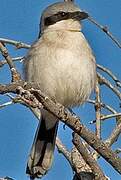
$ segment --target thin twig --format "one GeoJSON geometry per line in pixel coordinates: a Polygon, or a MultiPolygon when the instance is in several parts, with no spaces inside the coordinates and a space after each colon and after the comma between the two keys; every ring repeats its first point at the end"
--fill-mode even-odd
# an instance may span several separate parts
{"type": "MultiPolygon", "coordinates": [[[[115,113],[115,114],[101,115],[100,121],[101,120],[102,121],[112,118],[120,117],[121,115],[121,113],[115,113]]],[[[94,120],[89,123],[92,124],[96,123],[96,120],[94,120]]]]}
{"type": "Polygon", "coordinates": [[[88,20],[94,24],[104,32],[107,34],[118,47],[121,48],[121,43],[114,37],[110,31],[109,31],[107,26],[103,26],[98,23],[90,16],[89,15],[88,20]]]}
{"type": "Polygon", "coordinates": [[[0,104],[0,109],[8,106],[14,104],[12,103],[14,102],[10,101],[2,104],[0,104]]]}
{"type": "Polygon", "coordinates": [[[17,81],[18,81],[22,78],[21,77],[17,70],[16,69],[11,57],[10,56],[6,47],[0,42],[0,50],[3,56],[7,62],[9,66],[11,72],[12,78],[12,82],[17,81]]]}
{"type": "Polygon", "coordinates": [[[112,114],[106,115],[101,117],[101,120],[106,120],[112,118],[121,116],[121,113],[114,113],[116,114],[112,114]]]}
{"type": "Polygon", "coordinates": [[[100,121],[101,117],[101,107],[100,102],[101,104],[100,95],[100,91],[98,81],[96,81],[96,86],[95,91],[96,95],[95,106],[96,120],[96,134],[99,139],[101,138],[101,119],[100,121]]]}
{"type": "Polygon", "coordinates": [[[23,48],[27,48],[27,49],[31,47],[31,46],[27,44],[22,42],[9,39],[1,38],[0,37],[0,42],[9,44],[13,45],[18,49],[23,48]]]}
{"type": "MultiPolygon", "coordinates": [[[[119,137],[121,133],[121,123],[117,124],[116,126],[111,133],[112,134],[108,137],[109,138],[104,141],[105,143],[105,145],[106,143],[108,147],[109,147],[116,142],[119,137]]],[[[92,156],[96,159],[100,157],[99,153],[98,155],[97,152],[94,151],[92,154],[92,156]]],[[[120,116],[116,118],[119,118],[120,122],[121,120],[121,116],[120,116]]]]}
{"type": "Polygon", "coordinates": [[[105,78],[101,75],[102,74],[97,73],[99,82],[101,85],[104,84],[112,90],[117,96],[121,101],[121,94],[119,90],[115,87],[105,78]]]}
{"type": "Polygon", "coordinates": [[[121,83],[120,80],[118,80],[116,76],[111,72],[113,71],[111,71],[107,68],[106,68],[101,65],[97,64],[97,68],[107,73],[115,82],[118,87],[121,87],[121,83]]]}
{"type": "MultiPolygon", "coordinates": [[[[109,137],[105,142],[108,146],[110,146],[115,142],[116,142],[118,138],[121,133],[121,123],[117,125],[116,126],[109,137]]],[[[121,115],[119,118],[121,119],[121,115]]]]}
{"type": "MultiPolygon", "coordinates": [[[[24,58],[24,56],[22,56],[18,57],[12,58],[12,61],[15,62],[17,61],[22,62],[24,58]]],[[[6,64],[7,64],[6,60],[1,60],[0,63],[0,67],[2,67],[6,64]]]]}
{"type": "Polygon", "coordinates": [[[64,156],[68,161],[72,168],[72,169],[76,169],[72,167],[74,166],[73,165],[71,159],[71,153],[70,153],[68,149],[67,151],[67,148],[62,144],[61,140],[57,137],[56,138],[56,146],[58,150],[58,152],[63,154],[64,156]]]}
{"type": "MultiPolygon", "coordinates": [[[[114,113],[114,114],[118,112],[113,108],[110,106],[106,104],[101,102],[100,104],[102,108],[104,108],[112,113],[114,113]]],[[[95,105],[95,100],[93,100],[89,99],[87,102],[95,105]]]]}

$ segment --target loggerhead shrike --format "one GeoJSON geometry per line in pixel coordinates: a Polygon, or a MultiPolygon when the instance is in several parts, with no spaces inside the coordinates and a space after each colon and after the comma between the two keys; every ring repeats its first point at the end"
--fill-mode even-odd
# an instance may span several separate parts
{"type": "MultiPolygon", "coordinates": [[[[41,18],[40,29],[40,35],[38,40],[33,44],[28,53],[25,60],[24,65],[25,80],[29,82],[35,82],[39,84],[40,90],[53,100],[55,100],[63,105],[68,108],[80,105],[85,102],[90,95],[95,86],[96,78],[96,69],[95,58],[89,45],[82,32],[81,33],[82,26],[80,22],[79,14],[83,11],[72,2],[58,2],[47,7],[42,14],[41,18]]],[[[31,178],[40,178],[47,173],[51,166],[55,144],[56,137],[58,125],[58,119],[46,110],[42,109],[41,112],[41,120],[38,127],[33,145],[31,151],[27,165],[27,174],[29,174],[31,178]]]]}

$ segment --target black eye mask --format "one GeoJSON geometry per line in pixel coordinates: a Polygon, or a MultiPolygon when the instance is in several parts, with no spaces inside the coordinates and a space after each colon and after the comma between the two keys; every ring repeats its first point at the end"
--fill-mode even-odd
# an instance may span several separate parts
{"type": "Polygon", "coordinates": [[[44,25],[47,26],[54,24],[59,21],[69,19],[75,19],[79,21],[85,19],[89,17],[89,15],[85,12],[75,11],[77,12],[65,12],[61,11],[51,16],[45,18],[44,21],[44,25]]]}

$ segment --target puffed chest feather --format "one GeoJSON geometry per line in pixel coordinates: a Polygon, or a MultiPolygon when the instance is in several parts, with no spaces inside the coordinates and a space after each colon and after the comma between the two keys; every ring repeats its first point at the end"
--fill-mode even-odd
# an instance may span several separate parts
{"type": "Polygon", "coordinates": [[[26,74],[25,73],[26,80],[30,82],[33,81],[39,83],[41,90],[47,95],[53,99],[55,99],[59,102],[68,107],[76,105],[81,104],[88,98],[91,92],[95,85],[96,74],[95,65],[95,60],[91,50],[86,40],[81,32],[60,32],[54,33],[56,32],[52,32],[45,35],[38,41],[33,45],[26,58],[25,64],[25,68],[26,74]]]}

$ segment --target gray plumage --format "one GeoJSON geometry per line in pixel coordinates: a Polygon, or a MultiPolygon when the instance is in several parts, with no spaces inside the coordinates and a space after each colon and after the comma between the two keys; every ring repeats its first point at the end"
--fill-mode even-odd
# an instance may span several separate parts
{"type": "MultiPolygon", "coordinates": [[[[38,83],[41,91],[45,93],[49,97],[53,100],[55,100],[62,104],[67,108],[79,105],[85,102],[90,95],[95,86],[96,76],[96,70],[95,59],[91,49],[81,30],[81,23],[76,19],[71,19],[63,20],[59,21],[52,25],[48,26],[44,26],[44,22],[45,18],[55,14],[61,11],[66,12],[70,12],[81,11],[76,5],[71,2],[62,2],[60,3],[56,3],[46,8],[43,13],[41,19],[41,37],[33,44],[28,53],[25,60],[24,65],[24,69],[25,77],[26,81],[38,83]]],[[[42,177],[47,172],[51,165],[52,159],[55,143],[55,139],[57,131],[58,123],[57,119],[55,117],[45,110],[41,110],[41,122],[39,125],[31,152],[28,162],[27,169],[27,173],[33,178],[38,177],[42,177]]]]}

